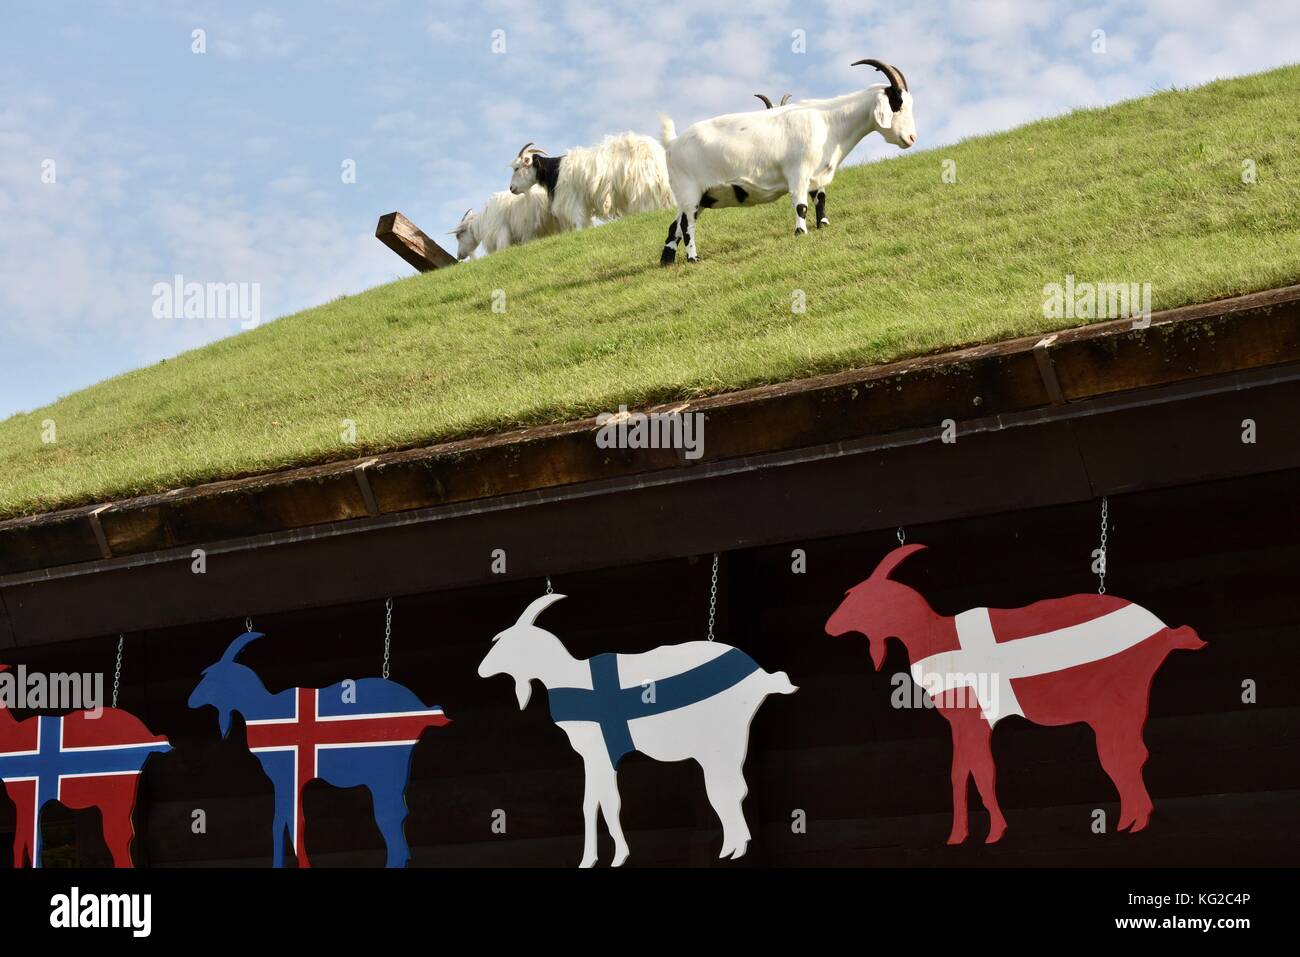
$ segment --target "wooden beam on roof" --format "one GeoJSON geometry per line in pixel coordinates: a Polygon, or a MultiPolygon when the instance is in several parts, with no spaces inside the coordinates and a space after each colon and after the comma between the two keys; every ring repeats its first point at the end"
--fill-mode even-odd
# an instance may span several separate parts
{"type": "Polygon", "coordinates": [[[421,272],[428,272],[456,264],[456,259],[444,250],[433,240],[402,214],[396,211],[380,217],[375,234],[378,239],[410,265],[421,272]]]}
{"type": "Polygon", "coordinates": [[[1218,392],[1188,393],[1184,386],[1161,386],[1145,401],[1103,402],[1080,417],[1044,413],[1015,427],[994,420],[981,431],[961,425],[955,444],[915,438],[864,450],[837,447],[821,458],[783,463],[741,462],[717,472],[694,467],[616,483],[597,483],[368,519],[351,470],[345,473],[362,519],[207,546],[207,574],[192,575],[190,547],[0,578],[15,644],[19,647],[173,626],[273,613],[575,572],[886,529],[1098,500],[1127,493],[1257,475],[1284,498],[1300,479],[1300,443],[1289,439],[1300,398],[1300,377],[1252,386],[1239,377],[1218,392]],[[1240,422],[1249,416],[1271,440],[1252,446],[1241,441],[1240,422]],[[511,556],[507,575],[490,574],[490,556],[499,547],[511,556]]]}

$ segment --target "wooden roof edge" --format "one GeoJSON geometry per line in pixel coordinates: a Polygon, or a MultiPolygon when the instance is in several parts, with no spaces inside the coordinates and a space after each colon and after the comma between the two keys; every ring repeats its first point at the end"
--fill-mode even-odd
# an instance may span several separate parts
{"type": "Polygon", "coordinates": [[[1300,361],[1300,284],[1156,313],[1148,320],[1115,320],[868,367],[643,408],[639,412],[677,411],[703,414],[703,444],[698,459],[679,449],[598,448],[595,418],[534,427],[213,483],[0,521],[0,575],[125,556],[546,489],[904,431],[1083,400],[1135,389],[1300,361]]]}

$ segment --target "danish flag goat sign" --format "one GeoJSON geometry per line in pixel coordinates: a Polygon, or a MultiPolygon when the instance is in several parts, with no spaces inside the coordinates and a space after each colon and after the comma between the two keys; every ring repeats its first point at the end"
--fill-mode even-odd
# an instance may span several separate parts
{"type": "Polygon", "coordinates": [[[950,618],[937,615],[917,591],[889,577],[900,563],[926,546],[913,544],[891,550],[867,580],[850,589],[825,626],[833,638],[855,631],[867,636],[875,669],[884,665],[886,639],[897,638],[907,649],[913,680],[930,694],[938,710],[950,723],[953,741],[952,777],[953,821],[948,844],[962,843],[968,835],[966,798],[968,777],[972,776],[992,821],[986,842],[998,842],[1007,827],[995,792],[995,769],[990,744],[992,729],[1001,718],[1013,714],[1042,725],[1088,724],[1094,730],[1100,762],[1120,794],[1121,808],[1118,830],[1138,831],[1146,828],[1153,806],[1141,773],[1148,754],[1142,738],[1153,676],[1171,650],[1197,650],[1205,645],[1190,627],[1169,628],[1147,609],[1111,595],[1083,594],[1041,601],[1020,609],[975,608],[950,618]]]}
{"type": "Polygon", "coordinates": [[[539,613],[565,596],[551,593],[534,600],[511,627],[498,634],[477,672],[484,678],[506,673],[513,678],[521,711],[530,701],[533,679],[539,679],[547,689],[552,720],[565,732],[584,763],[584,851],[580,867],[593,867],[597,854],[597,813],[601,812],[616,849],[612,864],[619,867],[630,854],[619,819],[620,801],[616,773],[619,762],[629,752],[639,751],[658,761],[696,760],[703,769],[708,799],[723,825],[721,858],[740,858],[745,852],[751,836],[741,808],[748,789],[743,774],[751,720],[768,694],[790,694],[796,690],[784,672],[767,673],[741,650],[717,642],[699,641],[663,646],[641,654],[602,654],[586,660],[574,659],[554,635],[534,625],[539,613]]]}
{"type": "Polygon", "coordinates": [[[248,749],[257,757],[274,788],[273,866],[284,865],[284,838],[287,833],[301,869],[310,866],[306,850],[303,789],[317,777],[338,788],[366,786],[371,793],[375,820],[387,847],[387,867],[405,867],[410,855],[403,827],[408,813],[405,796],[414,748],[425,728],[450,724],[441,707],[424,705],[407,687],[381,677],[342,682],[325,688],[291,688],[272,695],[254,671],[235,660],[244,647],[264,635],[248,631],[235,639],[218,662],[206,668],[189,701],[189,708],[216,707],[222,737],[229,735],[234,711],[245,717],[248,749]]]}

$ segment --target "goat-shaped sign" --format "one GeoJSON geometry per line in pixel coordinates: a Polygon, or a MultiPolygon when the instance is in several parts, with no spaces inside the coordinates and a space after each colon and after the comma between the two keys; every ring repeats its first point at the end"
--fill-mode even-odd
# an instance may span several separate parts
{"type": "Polygon", "coordinates": [[[972,774],[991,821],[988,844],[999,840],[1007,827],[995,794],[995,768],[990,745],[992,726],[1010,713],[1046,726],[1085,722],[1094,729],[1100,762],[1119,792],[1121,803],[1118,830],[1146,828],[1153,806],[1141,773],[1148,754],[1142,738],[1153,675],[1173,649],[1197,650],[1205,645],[1190,627],[1170,628],[1140,606],[1110,595],[1085,594],[1041,601],[1021,609],[975,608],[951,618],[937,615],[917,591],[888,577],[903,560],[926,546],[914,544],[892,550],[865,581],[850,589],[825,626],[831,637],[857,631],[868,637],[872,660],[878,671],[884,663],[886,639],[896,637],[907,649],[913,680],[928,692],[951,727],[953,742],[952,776],[953,822],[948,844],[962,843],[968,835],[966,792],[972,774]]]}
{"type": "Polygon", "coordinates": [[[403,827],[408,812],[405,797],[414,747],[425,727],[442,727],[450,722],[441,708],[425,706],[408,688],[380,677],[346,681],[322,689],[292,688],[272,695],[252,670],[234,660],[242,648],[263,635],[249,631],[235,639],[218,662],[207,668],[190,698],[189,707],[215,706],[223,738],[230,732],[232,712],[240,712],[246,721],[248,749],[257,757],[274,787],[273,866],[283,867],[286,831],[300,867],[308,867],[302,794],[306,784],[317,777],[336,787],[366,786],[371,793],[376,823],[387,846],[387,867],[405,867],[410,855],[403,827]]]}
{"type": "Polygon", "coordinates": [[[721,858],[743,856],[751,837],[741,808],[748,789],[743,774],[750,722],[766,696],[796,691],[784,672],[767,673],[742,651],[717,642],[699,641],[663,646],[642,654],[603,654],[584,661],[573,658],[555,636],[533,624],[542,611],[565,596],[550,593],[533,601],[512,626],[499,634],[477,670],[482,678],[505,673],[514,679],[520,710],[528,706],[533,678],[547,687],[552,720],[563,729],[585,765],[583,868],[594,866],[597,854],[597,813],[601,811],[616,848],[612,866],[620,866],[630,854],[619,820],[620,800],[615,769],[626,754],[636,750],[662,762],[694,758],[703,769],[707,796],[723,827],[721,858]]]}
{"type": "MultiPolygon", "coordinates": [[[[132,818],[141,769],[150,755],[171,750],[167,738],[153,735],[133,714],[114,708],[105,708],[98,716],[83,710],[60,716],[36,716],[18,722],[0,705],[0,779],[16,808],[17,829],[13,847],[15,868],[22,868],[26,857],[33,867],[41,867],[39,816],[46,803],[57,800],[71,809],[100,808],[104,838],[116,868],[132,867],[130,847],[133,836],[132,818]]],[[[0,672],[10,667],[0,663],[0,672]]]]}

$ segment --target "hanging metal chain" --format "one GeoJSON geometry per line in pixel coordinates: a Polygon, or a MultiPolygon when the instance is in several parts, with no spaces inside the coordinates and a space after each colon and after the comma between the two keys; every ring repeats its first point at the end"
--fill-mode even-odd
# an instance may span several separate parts
{"type": "Polygon", "coordinates": [[[117,648],[116,661],[112,693],[112,702],[111,706],[116,710],[119,694],[120,680],[124,643],[124,635],[119,633],[119,640],[117,648]]]}
{"type": "Polygon", "coordinates": [[[897,539],[900,546],[905,545],[906,539],[905,533],[904,529],[900,525],[896,532],[897,539]]]}
{"type": "Polygon", "coordinates": [[[386,614],[384,640],[384,651],[382,669],[382,677],[388,680],[390,673],[390,656],[392,621],[393,600],[390,596],[385,603],[385,610],[386,614]]]}
{"type": "Polygon", "coordinates": [[[709,615],[707,640],[711,642],[715,639],[714,632],[716,614],[719,554],[714,552],[712,562],[709,615]]]}
{"type": "Polygon", "coordinates": [[[1098,594],[1102,595],[1106,594],[1105,580],[1107,571],[1108,509],[1108,497],[1103,497],[1101,517],[1100,544],[1097,563],[1099,579],[1098,594]]]}
{"type": "Polygon", "coordinates": [[[546,594],[549,595],[554,593],[554,589],[553,589],[550,576],[548,575],[546,578],[546,594]]]}

